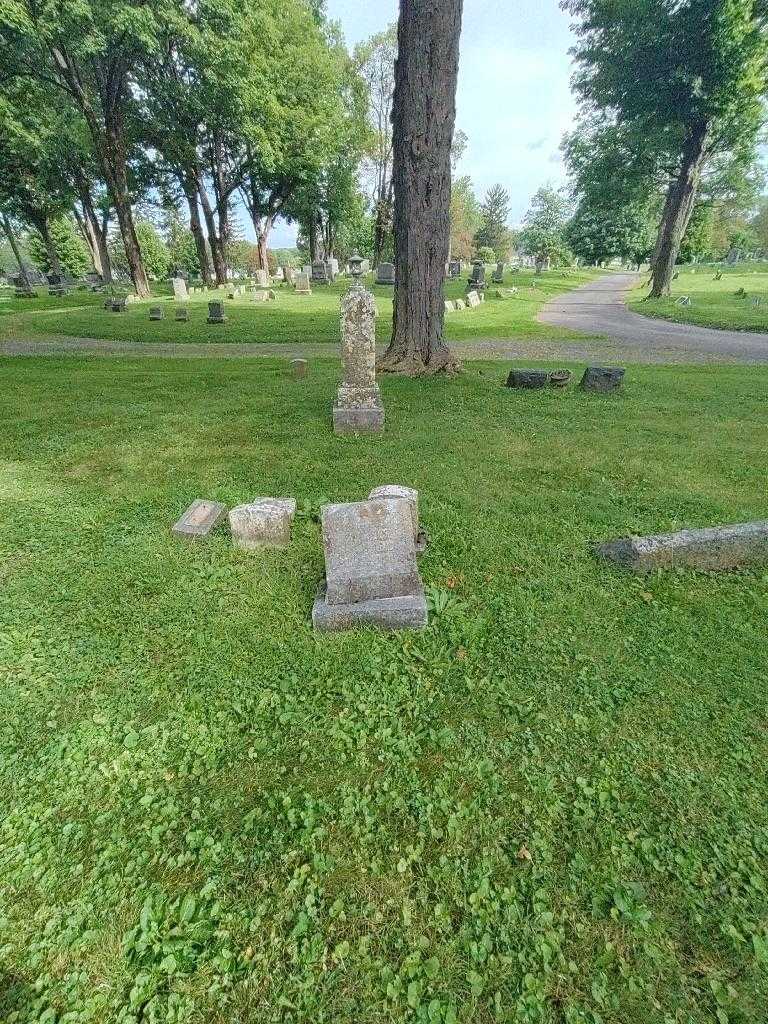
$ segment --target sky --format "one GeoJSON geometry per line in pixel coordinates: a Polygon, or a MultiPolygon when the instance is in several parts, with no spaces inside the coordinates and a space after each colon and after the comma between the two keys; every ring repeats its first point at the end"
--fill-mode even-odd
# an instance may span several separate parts
{"type": "MultiPolygon", "coordinates": [[[[480,199],[491,185],[499,182],[510,192],[510,226],[518,226],[535,191],[547,182],[559,187],[566,180],[558,147],[563,135],[573,124],[575,105],[568,86],[571,74],[569,16],[560,10],[558,0],[465,0],[457,97],[457,127],[466,133],[469,143],[456,175],[468,174],[480,199]]],[[[340,22],[349,49],[397,19],[398,0],[326,0],[329,17],[340,22]]],[[[295,230],[280,224],[274,231],[270,246],[294,245],[295,230]]]]}

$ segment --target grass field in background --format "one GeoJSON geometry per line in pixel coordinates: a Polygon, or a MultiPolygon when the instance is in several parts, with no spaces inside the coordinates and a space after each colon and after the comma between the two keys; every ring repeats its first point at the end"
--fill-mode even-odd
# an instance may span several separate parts
{"type": "Polygon", "coordinates": [[[313,360],[306,381],[292,381],[285,362],[94,359],[0,359],[0,920],[0,1019],[6,1024],[393,1024],[518,1024],[764,1024],[768,993],[768,674],[765,651],[768,573],[672,573],[641,579],[592,559],[592,539],[765,517],[767,368],[632,367],[622,396],[505,390],[500,364],[472,364],[455,380],[382,379],[387,431],[379,438],[335,438],[329,411],[339,377],[336,360],[313,360]],[[325,501],[355,500],[388,481],[417,486],[430,545],[420,564],[431,607],[431,626],[420,634],[313,635],[308,617],[324,561],[315,513],[325,501]],[[172,539],[169,526],[195,496],[237,503],[262,494],[295,495],[300,509],[289,550],[236,552],[224,534],[198,546],[172,539]]]}
{"type": "Polygon", "coordinates": [[[642,293],[648,288],[643,283],[628,303],[634,311],[646,315],[674,321],[722,329],[768,332],[768,263],[744,263],[731,268],[714,266],[678,267],[678,279],[673,282],[671,299],[645,300],[642,293]],[[675,303],[682,296],[690,296],[691,306],[680,306],[675,303]],[[748,297],[736,296],[742,288],[748,297]],[[722,273],[722,280],[714,280],[717,273],[722,273]],[[756,298],[761,301],[755,307],[751,301],[756,298]]]}
{"type": "MultiPolygon", "coordinates": [[[[175,304],[166,286],[159,287],[159,298],[129,306],[122,315],[103,310],[103,297],[81,292],[59,299],[44,296],[36,300],[15,299],[6,295],[0,303],[0,337],[35,337],[49,334],[126,341],[186,342],[289,343],[337,342],[339,338],[339,301],[350,280],[340,279],[332,286],[315,285],[311,296],[297,296],[289,286],[277,286],[275,302],[255,303],[246,295],[229,300],[224,289],[213,295],[192,295],[187,303],[191,315],[188,324],[173,321],[175,304]],[[225,325],[206,324],[208,298],[223,298],[228,319],[225,325]],[[163,303],[166,319],[157,323],[149,320],[149,305],[163,303]]],[[[536,323],[536,314],[546,300],[598,276],[598,271],[573,269],[568,271],[550,271],[536,278],[532,270],[505,274],[504,287],[521,289],[515,297],[502,299],[495,297],[498,286],[488,285],[486,302],[481,307],[446,313],[445,338],[456,341],[478,338],[576,338],[575,332],[536,323]]],[[[392,288],[371,285],[372,277],[367,280],[376,297],[378,310],[377,338],[386,342],[391,334],[392,288]]],[[[445,284],[446,298],[458,298],[465,294],[466,278],[445,284]]]]}

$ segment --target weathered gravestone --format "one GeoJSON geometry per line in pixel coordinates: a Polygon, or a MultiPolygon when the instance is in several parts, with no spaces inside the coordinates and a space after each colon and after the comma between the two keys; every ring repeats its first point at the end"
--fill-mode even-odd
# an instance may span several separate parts
{"type": "Polygon", "coordinates": [[[460,261],[456,260],[451,260],[448,265],[448,275],[451,280],[458,278],[461,274],[461,265],[460,261]]]}
{"type": "Polygon", "coordinates": [[[270,280],[269,273],[263,269],[257,269],[255,272],[255,279],[256,283],[259,287],[266,288],[270,285],[270,280]]]}
{"type": "Polygon", "coordinates": [[[307,359],[297,358],[290,361],[290,366],[294,379],[302,379],[306,377],[308,368],[308,363],[307,359]]]}
{"type": "Polygon", "coordinates": [[[474,308],[480,305],[482,301],[480,294],[474,290],[470,290],[466,295],[466,303],[470,308],[474,308]]]}
{"type": "Polygon", "coordinates": [[[536,389],[548,387],[550,375],[548,371],[525,369],[514,369],[509,374],[506,383],[506,387],[510,388],[527,389],[536,389]]]}
{"type": "Polygon", "coordinates": [[[193,539],[203,539],[207,537],[227,518],[227,508],[222,504],[197,498],[186,510],[172,528],[172,533],[177,536],[193,539]]]}
{"type": "Polygon", "coordinates": [[[503,283],[504,275],[504,262],[498,262],[492,276],[492,283],[499,284],[503,283]]]}
{"type": "Polygon", "coordinates": [[[164,319],[164,312],[163,308],[158,306],[154,306],[149,308],[149,319],[152,321],[158,321],[164,319]]]}
{"type": "Polygon", "coordinates": [[[393,264],[385,262],[379,264],[377,268],[376,279],[376,285],[395,285],[395,268],[393,264]]]}
{"type": "Polygon", "coordinates": [[[327,264],[323,261],[317,261],[312,263],[311,268],[311,283],[330,284],[330,278],[327,264]]]}
{"type": "Polygon", "coordinates": [[[188,291],[186,281],[181,276],[175,276],[172,280],[175,301],[182,302],[188,300],[188,291]]]}
{"type": "Polygon", "coordinates": [[[339,387],[333,411],[334,432],[338,434],[367,433],[378,433],[383,430],[385,415],[375,374],[375,331],[376,307],[373,295],[362,286],[359,263],[352,268],[355,275],[354,284],[341,300],[341,325],[343,380],[339,387]]]}
{"type": "Polygon", "coordinates": [[[126,308],[126,298],[114,298],[110,300],[110,308],[113,313],[118,313],[125,312],[126,308]]]}
{"type": "Polygon", "coordinates": [[[417,566],[411,505],[409,501],[384,498],[355,503],[330,505],[321,508],[321,518],[326,570],[326,579],[319,592],[312,613],[314,628],[323,631],[338,631],[362,625],[372,625],[387,629],[424,628],[428,622],[427,609],[423,586],[417,566]]]}
{"type": "Polygon", "coordinates": [[[229,514],[230,527],[234,545],[247,551],[265,547],[285,547],[290,543],[291,529],[296,510],[296,500],[291,498],[280,499],[263,497],[232,509],[229,514]]]}
{"type": "Polygon", "coordinates": [[[338,260],[334,257],[330,257],[326,262],[326,264],[330,280],[332,281],[339,275],[339,265],[338,260]]]}
{"type": "Polygon", "coordinates": [[[215,300],[208,303],[208,313],[207,324],[222,324],[226,322],[226,319],[224,311],[224,303],[219,300],[215,300]]]}
{"type": "Polygon", "coordinates": [[[608,367],[587,367],[579,385],[583,390],[604,393],[612,393],[620,390],[626,372],[624,368],[608,367]]]}
{"type": "Polygon", "coordinates": [[[189,315],[187,307],[177,307],[175,313],[175,318],[176,322],[188,322],[189,318],[189,315]]]}
{"type": "Polygon", "coordinates": [[[296,274],[294,268],[285,266],[283,269],[284,273],[284,278],[285,282],[289,285],[293,285],[295,280],[296,274]]]}
{"type": "Polygon", "coordinates": [[[483,291],[486,287],[486,272],[484,264],[476,261],[473,266],[472,272],[468,282],[468,289],[476,291],[483,291]]]}
{"type": "Polygon", "coordinates": [[[454,306],[455,310],[462,310],[466,308],[467,304],[464,300],[460,299],[456,299],[454,302],[454,306]]]}
{"type": "Polygon", "coordinates": [[[768,564],[768,520],[702,529],[684,530],[669,534],[622,538],[596,545],[594,550],[598,557],[611,561],[639,573],[645,573],[660,569],[683,567],[708,571],[727,570],[743,566],[768,564]]]}
{"type": "Polygon", "coordinates": [[[308,275],[304,273],[296,275],[295,282],[295,292],[298,294],[307,295],[311,295],[310,279],[308,275]]]}
{"type": "Polygon", "coordinates": [[[275,281],[282,282],[284,279],[284,272],[283,267],[279,266],[275,268],[275,272],[273,276],[275,281]]]}
{"type": "Polygon", "coordinates": [[[452,300],[444,300],[444,312],[451,312],[455,310],[454,304],[452,300]]]}

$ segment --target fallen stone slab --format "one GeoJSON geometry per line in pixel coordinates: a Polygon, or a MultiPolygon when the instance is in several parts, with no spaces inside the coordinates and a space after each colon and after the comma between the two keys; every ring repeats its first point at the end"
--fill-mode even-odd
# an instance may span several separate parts
{"type": "Polygon", "coordinates": [[[702,529],[685,530],[668,534],[621,538],[595,545],[594,551],[597,556],[632,570],[637,573],[647,573],[655,570],[682,567],[708,571],[727,570],[744,566],[768,564],[768,520],[702,529]]]}
{"type": "Polygon", "coordinates": [[[550,376],[549,371],[521,369],[515,369],[510,372],[505,386],[509,388],[532,389],[546,388],[549,384],[550,376]]]}
{"type": "Polygon", "coordinates": [[[254,550],[265,547],[286,547],[290,542],[292,525],[296,510],[296,500],[291,498],[281,499],[262,497],[233,509],[229,513],[230,528],[234,545],[245,550],[254,550]]]}
{"type": "Polygon", "coordinates": [[[172,527],[173,535],[191,539],[205,539],[226,519],[227,509],[223,504],[202,499],[195,499],[172,527]]]}

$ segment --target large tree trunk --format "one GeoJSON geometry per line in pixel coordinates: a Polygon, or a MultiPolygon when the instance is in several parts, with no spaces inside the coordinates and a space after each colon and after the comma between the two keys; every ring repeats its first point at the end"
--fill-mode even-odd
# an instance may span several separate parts
{"type": "Polygon", "coordinates": [[[190,229],[193,236],[202,280],[205,286],[209,287],[212,283],[212,278],[205,236],[203,232],[200,217],[198,201],[199,193],[196,176],[185,176],[181,175],[180,181],[188,206],[190,217],[190,229]]]}
{"type": "Polygon", "coordinates": [[[680,247],[691,217],[707,155],[710,126],[705,122],[695,127],[688,135],[683,150],[680,170],[677,178],[671,182],[667,194],[652,265],[651,290],[650,297],[657,298],[668,296],[680,247]]]}
{"type": "Polygon", "coordinates": [[[118,113],[115,117],[107,117],[106,136],[103,161],[106,181],[115,210],[123,242],[130,275],[136,294],[142,298],[150,297],[150,289],[136,232],[127,181],[127,165],[121,117],[118,113]]]}
{"type": "Polygon", "coordinates": [[[316,211],[314,209],[310,215],[309,224],[309,236],[308,240],[309,244],[310,262],[315,262],[319,260],[318,231],[318,220],[316,211]]]}
{"type": "Polygon", "coordinates": [[[415,375],[459,368],[443,338],[444,314],[443,285],[449,248],[450,222],[451,149],[455,118],[455,101],[463,0],[401,0],[398,28],[398,42],[393,109],[394,160],[393,165],[395,261],[394,315],[392,341],[378,364],[381,370],[415,375]]]}
{"type": "Polygon", "coordinates": [[[269,238],[273,224],[273,218],[267,216],[263,221],[260,229],[257,234],[257,242],[259,258],[259,264],[261,269],[269,272],[268,245],[269,238]]]}
{"type": "Polygon", "coordinates": [[[223,242],[217,231],[216,220],[208,195],[201,180],[199,188],[199,194],[205,220],[216,282],[220,286],[227,286],[226,264],[223,242]]]}
{"type": "Polygon", "coordinates": [[[14,232],[9,219],[6,214],[3,213],[0,218],[4,232],[8,240],[19,268],[20,276],[26,288],[31,290],[31,283],[19,251],[14,232]]]}
{"type": "Polygon", "coordinates": [[[62,274],[61,264],[50,231],[48,218],[44,215],[32,215],[30,218],[41,238],[47,255],[50,274],[61,278],[62,274]]]}
{"type": "Polygon", "coordinates": [[[101,222],[95,211],[89,183],[84,177],[76,174],[76,184],[83,212],[83,224],[81,229],[91,250],[94,268],[101,276],[104,284],[112,284],[111,262],[108,250],[107,237],[107,226],[101,222]]]}

